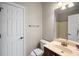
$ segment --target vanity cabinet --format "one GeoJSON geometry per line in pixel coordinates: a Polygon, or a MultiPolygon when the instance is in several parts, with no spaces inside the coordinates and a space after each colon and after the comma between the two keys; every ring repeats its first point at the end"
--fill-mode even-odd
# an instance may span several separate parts
{"type": "Polygon", "coordinates": [[[44,54],[42,55],[47,56],[60,56],[60,55],[52,51],[45,47],[44,48],[44,54]]]}

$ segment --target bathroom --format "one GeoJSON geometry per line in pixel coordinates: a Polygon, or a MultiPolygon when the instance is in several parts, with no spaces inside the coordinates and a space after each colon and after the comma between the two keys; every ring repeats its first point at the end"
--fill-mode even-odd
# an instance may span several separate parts
{"type": "MultiPolygon", "coordinates": [[[[75,46],[75,42],[77,45],[76,45],[79,50],[79,45],[77,44],[79,44],[77,39],[78,33],[79,32],[77,28],[75,23],[74,23],[75,25],[76,26],[71,25],[74,27],[76,28],[73,28],[76,32],[77,29],[77,32],[76,33],[74,32],[76,34],[77,34],[75,39],[71,40],[73,39],[68,39],[69,37],[67,36],[72,34],[68,33],[68,19],[73,19],[72,17],[72,13],[73,15],[77,14],[77,17],[79,12],[78,10],[79,2],[70,2],[72,3],[66,2],[61,2],[63,3],[55,2],[0,2],[0,16],[1,14],[0,18],[4,20],[0,20],[1,21],[5,23],[0,23],[1,27],[0,32],[0,56],[19,56],[17,55],[22,56],[54,56],[67,55],[71,55],[73,53],[73,55],[77,55],[77,56],[79,55],[79,51],[76,51],[72,52],[70,48],[69,47],[73,48],[74,50],[77,49],[70,46],[66,47],[67,45],[67,43],[73,46],[75,46]],[[16,40],[10,40],[13,38],[15,38],[11,36],[16,34],[17,36],[15,37],[21,37],[19,39],[18,41],[17,38],[16,39],[16,40]],[[18,19],[17,21],[15,19],[13,22],[13,20],[11,21],[12,16],[13,16],[14,17],[18,19]],[[55,46],[51,46],[55,44],[59,44],[58,43],[62,45],[63,46],[60,46],[56,45],[56,49],[55,47],[54,49],[55,46]],[[21,20],[20,24],[19,21],[18,21],[23,15],[23,20],[21,20]],[[18,6],[18,9],[14,7],[13,8],[13,4],[14,6],[18,6]],[[8,15],[10,18],[7,17],[6,16],[7,13],[9,13],[8,15]],[[12,13],[11,12],[14,12],[14,15],[10,14],[12,13]],[[9,20],[10,21],[8,21],[4,19],[6,18],[9,20]],[[69,6],[68,8],[69,4],[71,4],[70,8],[69,6]],[[20,28],[18,29],[16,30],[15,31],[16,28],[20,28]],[[22,11],[22,7],[23,9],[23,14],[22,11]],[[75,53],[74,52],[78,52],[77,54],[75,53]],[[22,32],[20,31],[22,30],[24,31],[22,32]],[[6,17],[4,18],[3,15],[6,17]],[[54,51],[52,50],[57,49],[54,51]],[[7,28],[7,32],[6,29],[6,27],[7,28]],[[21,32],[19,34],[19,31],[21,32]],[[58,48],[59,50],[59,51],[57,50],[58,48]],[[64,6],[65,8],[62,7],[64,6]],[[9,11],[7,10],[10,10],[10,12],[9,11]],[[17,17],[14,16],[16,15],[17,17]],[[15,22],[17,23],[16,25],[15,22]],[[21,7],[21,11],[20,9],[21,7]],[[10,15],[11,15],[12,15],[11,17],[10,15]],[[4,28],[5,30],[3,30],[4,28]],[[13,29],[15,30],[11,30],[13,29]],[[9,39],[7,39],[8,37],[9,39]],[[12,6],[9,6],[10,5],[12,6]],[[16,12],[18,13],[15,13],[16,12]],[[17,18],[18,17],[20,18],[17,18]],[[21,23],[22,22],[24,23],[21,23]],[[11,25],[12,24],[14,25],[11,25]],[[24,25],[21,25],[22,24],[24,25]],[[7,35],[4,35],[5,34],[7,35]],[[67,42],[68,41],[70,42],[67,42]],[[63,51],[60,51],[61,50],[63,51]],[[49,52],[46,52],[47,51],[49,52]],[[55,52],[57,53],[54,53],[55,52]]],[[[73,16],[74,18],[76,17],[74,16],[73,16]]],[[[77,21],[73,21],[75,22],[76,22],[77,21]]]]}

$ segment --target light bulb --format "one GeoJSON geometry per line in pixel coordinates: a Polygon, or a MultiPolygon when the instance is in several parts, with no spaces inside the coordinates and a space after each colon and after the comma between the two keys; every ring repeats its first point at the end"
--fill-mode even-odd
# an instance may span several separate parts
{"type": "Polygon", "coordinates": [[[62,10],[66,9],[66,6],[62,6],[61,9],[62,10]]]}
{"type": "Polygon", "coordinates": [[[62,2],[59,2],[58,5],[58,7],[61,7],[62,6],[62,2]]]}
{"type": "Polygon", "coordinates": [[[71,3],[67,6],[69,7],[73,7],[74,5],[75,4],[71,3]]]}

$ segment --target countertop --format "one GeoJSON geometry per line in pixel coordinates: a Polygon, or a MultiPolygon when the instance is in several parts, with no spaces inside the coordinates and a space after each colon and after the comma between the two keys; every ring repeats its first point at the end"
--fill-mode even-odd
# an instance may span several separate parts
{"type": "MultiPolygon", "coordinates": [[[[78,49],[74,46],[70,45],[67,45],[67,47],[61,45],[61,42],[60,42],[56,40],[53,41],[45,45],[44,46],[50,50],[62,56],[79,56],[79,49],[78,49]],[[61,48],[64,48],[64,50],[63,52],[61,48]],[[61,46],[59,48],[56,46],[61,46]]],[[[76,42],[69,40],[69,42],[71,42],[76,43],[76,42]]],[[[78,42],[77,44],[79,44],[78,42]]]]}

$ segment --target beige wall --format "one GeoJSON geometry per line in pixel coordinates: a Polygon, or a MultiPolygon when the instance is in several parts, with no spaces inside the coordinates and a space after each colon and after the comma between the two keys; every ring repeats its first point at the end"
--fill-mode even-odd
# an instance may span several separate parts
{"type": "Polygon", "coordinates": [[[68,32],[68,22],[66,21],[62,21],[64,22],[56,22],[57,26],[57,35],[58,39],[59,37],[63,38],[67,38],[68,32]]]}
{"type": "Polygon", "coordinates": [[[26,18],[24,22],[25,23],[24,32],[24,45],[25,43],[24,48],[25,46],[24,51],[25,55],[29,55],[32,50],[38,46],[40,39],[42,39],[42,8],[41,3],[35,2],[37,3],[33,2],[28,3],[30,2],[23,3],[22,2],[18,3],[17,4],[23,5],[25,8],[25,16],[26,18]],[[30,27],[27,25],[39,25],[39,27],[30,27]]]}
{"type": "Polygon", "coordinates": [[[42,28],[42,38],[46,40],[50,41],[54,40],[55,36],[55,21],[54,14],[54,10],[56,7],[56,3],[46,2],[48,3],[42,3],[42,12],[43,16],[42,20],[43,18],[42,25],[43,25],[42,28]]]}

